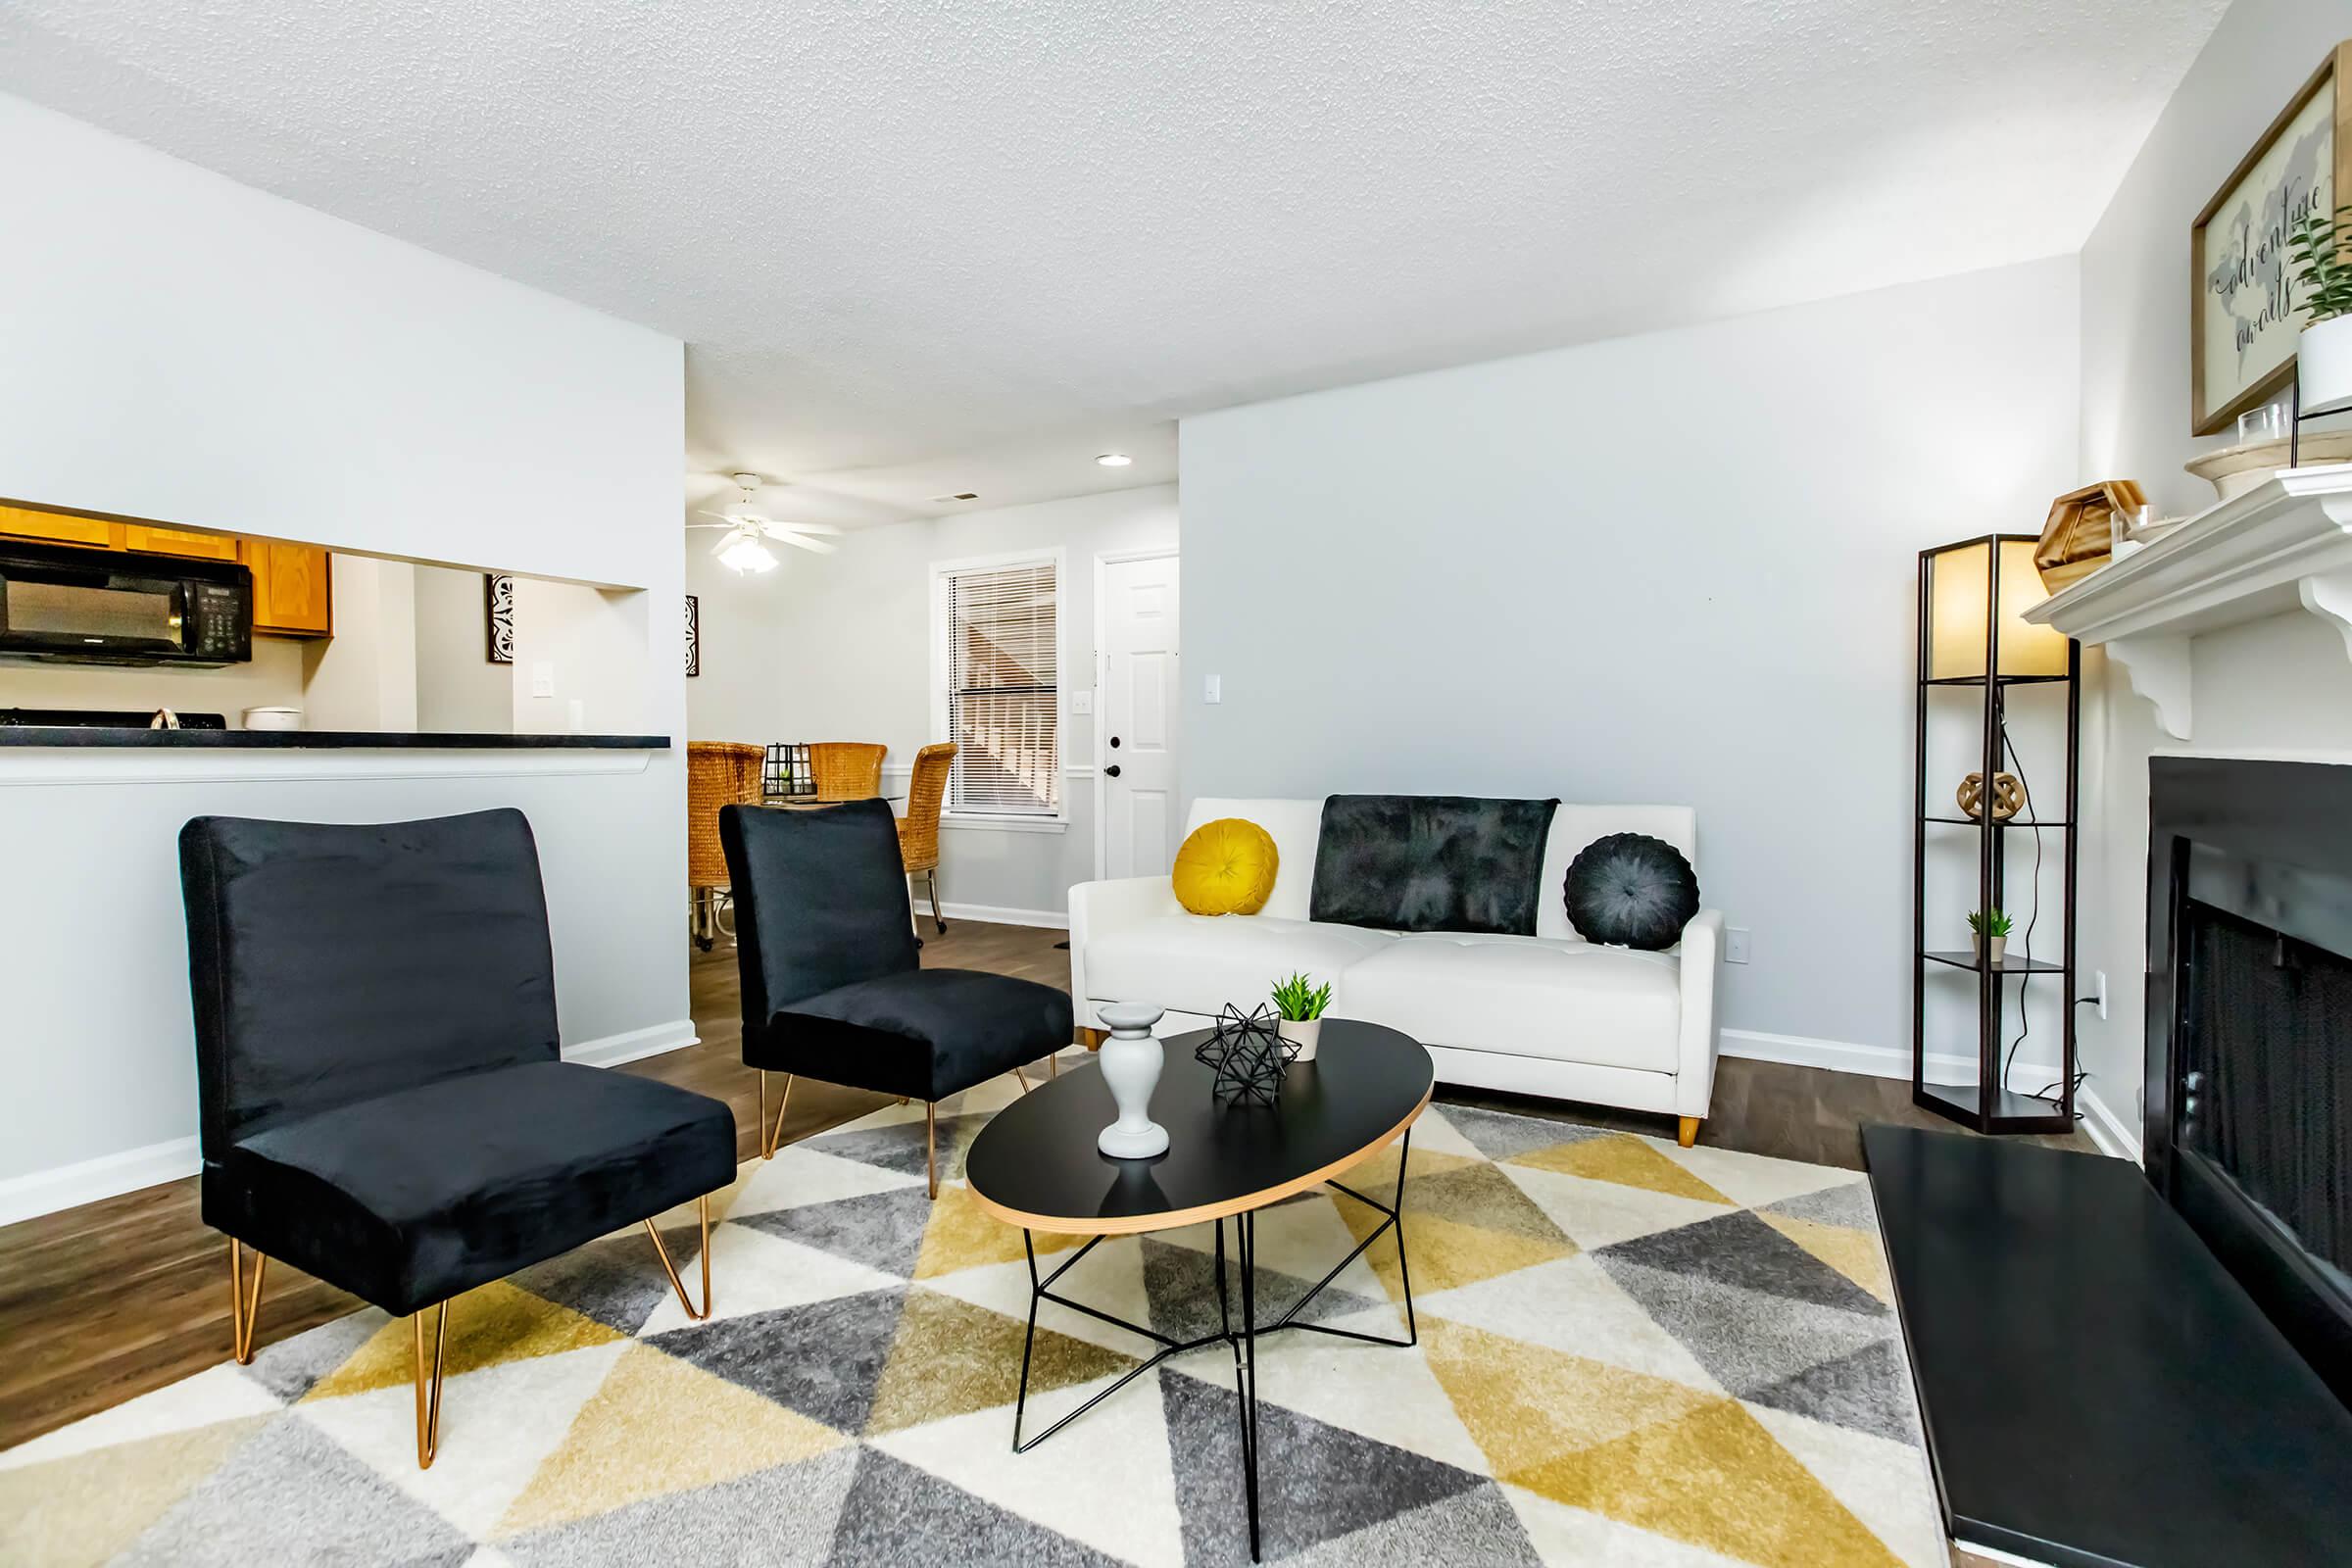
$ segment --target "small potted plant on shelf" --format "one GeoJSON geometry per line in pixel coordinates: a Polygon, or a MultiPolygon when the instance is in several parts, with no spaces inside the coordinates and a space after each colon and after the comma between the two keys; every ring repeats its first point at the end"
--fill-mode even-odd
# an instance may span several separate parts
{"type": "Polygon", "coordinates": [[[2013,927],[2012,919],[1997,907],[1984,910],[1972,911],[1968,916],[1976,957],[1980,965],[1987,963],[1997,968],[2003,961],[2006,940],[2013,927]]]}
{"type": "Polygon", "coordinates": [[[1332,987],[1328,982],[1317,987],[1304,973],[1296,973],[1275,983],[1270,997],[1278,1012],[1278,1035],[1298,1045],[1296,1060],[1306,1061],[1315,1058],[1322,1015],[1332,1000],[1332,987]]]}
{"type": "Polygon", "coordinates": [[[2303,416],[2352,410],[2352,203],[2330,213],[2314,209],[2291,225],[2289,242],[2308,320],[2298,337],[2297,362],[2303,416]]]}

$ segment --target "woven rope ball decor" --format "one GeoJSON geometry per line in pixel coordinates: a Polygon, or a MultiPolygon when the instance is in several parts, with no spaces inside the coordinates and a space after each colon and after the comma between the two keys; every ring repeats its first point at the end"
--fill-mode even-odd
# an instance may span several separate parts
{"type": "MultiPolygon", "coordinates": [[[[2001,772],[1994,776],[1992,809],[1996,821],[2008,821],[2024,808],[2026,798],[2022,782],[2013,774],[2001,772]]],[[[1981,819],[1984,808],[1984,775],[1980,772],[1970,772],[1956,790],[1956,802],[1964,815],[1972,819],[1981,819]]]]}

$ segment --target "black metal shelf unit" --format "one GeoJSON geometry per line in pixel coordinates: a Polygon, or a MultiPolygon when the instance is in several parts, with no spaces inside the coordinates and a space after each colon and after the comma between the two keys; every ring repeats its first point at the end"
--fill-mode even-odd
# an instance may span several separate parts
{"type": "Polygon", "coordinates": [[[2080,644],[2067,642],[2064,674],[1935,675],[1931,642],[1934,559],[1982,545],[1986,558],[1984,670],[2001,670],[2002,546],[2035,544],[2034,535],[1994,534],[1920,552],[1915,753],[1914,939],[1912,1089],[1914,1103],[1984,1134],[2066,1133],[2075,1126],[2076,1038],[2077,835],[2071,828],[2079,820],[2080,644]],[[1973,951],[1930,951],[1927,934],[1927,850],[1931,826],[1974,828],[1978,834],[1978,909],[2002,908],[2006,867],[2006,829],[2041,827],[2056,832],[2064,859],[2060,962],[2012,954],[1997,964],[1984,963],[1973,951]],[[1995,818],[1991,782],[2002,770],[2005,718],[2013,690],[2060,686],[2065,700],[2064,811],[2054,819],[1995,818]],[[2057,975],[2061,985],[2061,1062],[2054,1100],[2012,1090],[2003,1080],[2004,1026],[2012,975],[2023,980],[2032,975],[2057,975]],[[1953,817],[1948,795],[1931,811],[1931,792],[1948,789],[1948,781],[1931,781],[1929,770],[1929,700],[1936,689],[1958,687],[1983,691],[1981,770],[1986,785],[1979,817],[1953,817]],[[1950,967],[1975,973],[1979,1072],[1974,1083],[1948,1085],[1926,1080],[1929,975],[1950,967]]]}

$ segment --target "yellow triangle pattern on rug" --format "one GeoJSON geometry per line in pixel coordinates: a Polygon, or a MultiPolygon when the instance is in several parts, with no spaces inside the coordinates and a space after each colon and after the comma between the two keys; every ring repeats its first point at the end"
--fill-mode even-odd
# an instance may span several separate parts
{"type": "Polygon", "coordinates": [[[1512,1157],[1508,1162],[1640,1188],[1672,1196],[1731,1205],[1730,1199],[1639,1138],[1629,1134],[1610,1137],[1586,1139],[1530,1151],[1512,1157]]]}
{"type": "MultiPolygon", "coordinates": [[[[920,1280],[971,1268],[1020,1260],[1025,1255],[1021,1229],[1006,1224],[981,1209],[965,1185],[944,1185],[934,1202],[913,1276],[920,1280]]],[[[1087,1238],[1039,1232],[1032,1238],[1039,1256],[1071,1250],[1083,1244],[1087,1238]]]]}
{"type": "Polygon", "coordinates": [[[1868,1233],[1768,1210],[1759,1212],[1760,1219],[1889,1306],[1894,1301],[1891,1281],[1878,1239],[1868,1233]]]}
{"type": "MultiPolygon", "coordinates": [[[[494,1282],[455,1298],[443,1309],[449,1313],[444,1372],[445,1379],[521,1358],[561,1353],[627,1338],[616,1331],[569,1309],[502,1282],[494,1282]]],[[[416,1332],[409,1317],[388,1322],[344,1362],[311,1389],[306,1398],[318,1399],[369,1392],[415,1381],[416,1332]]],[[[428,1309],[425,1349],[431,1353],[437,1314],[428,1309]]]]}
{"type": "Polygon", "coordinates": [[[835,1431],[646,1345],[626,1350],[574,1419],[569,1433],[512,1504],[494,1533],[501,1537],[604,1512],[646,1498],[686,1492],[828,1451],[850,1440],[835,1431]]]}
{"type": "Polygon", "coordinates": [[[254,1415],[128,1442],[94,1452],[0,1473],[0,1562],[95,1568],[123,1550],[270,1418],[254,1415]]]}
{"type": "MultiPolygon", "coordinates": [[[[916,1288],[908,1292],[867,1423],[868,1434],[879,1434],[1012,1402],[1017,1396],[1026,1323],[939,1293],[916,1288]]],[[[1035,1396],[1127,1370],[1137,1358],[1041,1327],[1037,1332],[1029,1369],[1029,1394],[1035,1396]]]]}

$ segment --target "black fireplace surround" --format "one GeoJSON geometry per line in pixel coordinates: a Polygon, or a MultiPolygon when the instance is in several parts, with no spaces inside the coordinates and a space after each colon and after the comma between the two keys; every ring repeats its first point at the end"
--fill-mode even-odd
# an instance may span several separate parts
{"type": "Polygon", "coordinates": [[[2151,760],[2144,1165],[2150,1180],[2341,1400],[2352,1406],[2352,766],[2203,757],[2151,760]]]}

